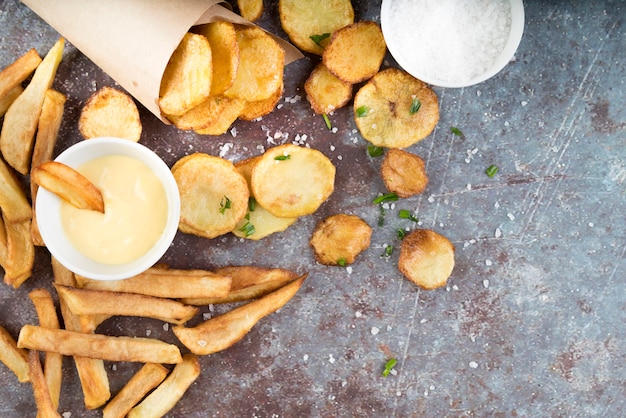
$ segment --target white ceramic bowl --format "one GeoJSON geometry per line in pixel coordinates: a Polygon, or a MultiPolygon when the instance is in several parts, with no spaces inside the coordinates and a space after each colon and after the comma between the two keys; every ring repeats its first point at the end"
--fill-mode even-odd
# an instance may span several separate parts
{"type": "Polygon", "coordinates": [[[522,38],[524,26],[524,9],[522,0],[505,0],[505,5],[510,4],[510,29],[507,34],[496,25],[495,19],[489,19],[489,14],[478,10],[478,1],[462,2],[473,5],[476,15],[470,20],[469,15],[461,17],[462,7],[454,7],[455,0],[383,0],[381,10],[381,27],[390,53],[402,68],[413,76],[431,85],[450,88],[466,87],[480,83],[492,77],[502,70],[513,57],[522,38]],[[488,42],[470,42],[489,32],[496,35],[492,38],[498,46],[490,51],[485,50],[485,46],[488,42]],[[448,5],[450,10],[444,11],[444,5],[448,5]],[[463,68],[463,62],[472,64],[463,68]],[[470,21],[477,23],[470,25],[470,21]]]}
{"type": "Polygon", "coordinates": [[[138,274],[155,264],[165,253],[174,239],[178,226],[180,214],[180,198],[178,188],[169,168],[159,156],[143,145],[124,139],[104,137],[81,141],[62,152],[55,160],[75,168],[91,160],[108,155],[123,155],[133,157],[147,165],[163,184],[168,204],[167,222],[163,232],[154,246],[140,258],[126,264],[105,264],[97,262],[85,256],[73,246],[64,232],[60,216],[61,198],[42,188],[38,190],[36,206],[36,216],[41,235],[50,253],[64,266],[75,273],[95,280],[118,280],[128,278],[138,274]]]}

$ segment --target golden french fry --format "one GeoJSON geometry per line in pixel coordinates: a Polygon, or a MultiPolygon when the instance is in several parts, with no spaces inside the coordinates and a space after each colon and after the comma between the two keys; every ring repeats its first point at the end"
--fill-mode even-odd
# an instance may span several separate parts
{"type": "Polygon", "coordinates": [[[76,280],[74,276],[74,273],[61,264],[53,255],[51,261],[54,279],[54,283],[67,286],[76,286],[76,280]]]}
{"type": "Polygon", "coordinates": [[[240,14],[243,18],[253,22],[259,19],[262,14],[264,9],[263,0],[237,0],[237,4],[240,12],[240,14]]]}
{"type": "Polygon", "coordinates": [[[0,73],[0,98],[4,97],[13,89],[18,86],[35,70],[42,60],[36,50],[32,48],[19,58],[3,69],[0,73]]]}
{"type": "Polygon", "coordinates": [[[197,357],[191,354],[185,354],[181,363],[177,364],[167,378],[149,395],[139,404],[128,413],[128,418],[153,417],[161,417],[171,410],[182,397],[191,384],[196,380],[201,371],[200,363],[197,357]]]}
{"type": "Polygon", "coordinates": [[[39,186],[57,195],[64,200],[80,209],[86,209],[104,212],[104,202],[101,191],[84,176],[74,169],[62,163],[54,161],[47,161],[34,168],[31,174],[31,179],[36,182],[39,186]]]}
{"type": "Polygon", "coordinates": [[[21,95],[15,100],[6,113],[0,135],[0,149],[7,163],[25,176],[30,170],[30,164],[35,132],[46,92],[52,85],[57,69],[62,57],[65,41],[61,37],[55,44],[37,68],[30,82],[21,95]]]}
{"type": "Polygon", "coordinates": [[[175,300],[132,293],[81,289],[59,285],[55,285],[59,297],[64,300],[68,307],[75,315],[84,316],[130,316],[154,318],[167,322],[177,324],[183,324],[198,313],[198,309],[175,300]]]}
{"type": "Polygon", "coordinates": [[[103,409],[103,418],[122,418],[126,417],[129,411],[148,393],[163,381],[168,374],[169,370],[160,364],[147,363],[136,373],[131,378],[107,405],[103,409]]]}
{"type": "Polygon", "coordinates": [[[28,354],[26,350],[18,348],[15,340],[11,335],[4,327],[0,326],[0,362],[4,363],[8,368],[14,372],[20,382],[29,382],[28,369],[28,354]]]}
{"type": "Polygon", "coordinates": [[[286,304],[300,288],[306,278],[306,274],[273,292],[266,295],[261,298],[236,308],[224,314],[212,318],[194,327],[175,326],[172,331],[182,343],[193,353],[199,355],[208,355],[226,349],[242,339],[251,328],[262,318],[274,312],[286,304]]]}
{"type": "Polygon", "coordinates": [[[21,85],[17,85],[6,94],[0,98],[0,117],[4,116],[4,115],[10,106],[24,90],[21,85]]]}
{"type": "Polygon", "coordinates": [[[13,286],[15,288],[19,288],[24,281],[30,277],[33,269],[35,255],[34,246],[30,235],[31,225],[31,221],[27,220],[19,222],[11,222],[6,219],[4,221],[6,230],[7,246],[7,252],[4,266],[5,272],[4,280],[6,284],[13,286]]]}
{"type": "Polygon", "coordinates": [[[99,137],[114,137],[127,139],[137,143],[140,139],[142,131],[142,126],[138,109],[132,97],[123,91],[109,87],[103,87],[94,93],[87,101],[81,112],[78,124],[78,128],[81,134],[85,139],[89,139],[99,137]]]}
{"type": "Polygon", "coordinates": [[[51,399],[46,380],[42,369],[39,352],[35,350],[31,350],[28,354],[28,367],[29,377],[32,387],[35,400],[37,407],[37,417],[44,418],[59,418],[61,417],[51,399]]]}
{"type": "Polygon", "coordinates": [[[222,274],[232,277],[231,291],[227,296],[220,298],[193,298],[181,299],[181,302],[193,305],[204,305],[236,302],[254,299],[260,297],[277,289],[285,285],[296,278],[297,274],[289,270],[278,268],[267,268],[252,266],[229,266],[215,270],[216,274],[222,274]]]}
{"type": "Polygon", "coordinates": [[[183,270],[159,268],[150,268],[144,272],[128,279],[111,281],[91,280],[77,275],[80,286],[86,289],[134,293],[151,296],[175,299],[193,297],[221,297],[229,294],[232,278],[203,270],[183,270]]]}
{"type": "MultiPolygon", "coordinates": [[[[65,95],[53,89],[49,89],[46,93],[39,120],[37,133],[34,146],[31,167],[36,167],[44,162],[52,160],[54,148],[56,143],[63,116],[64,106],[67,99],[65,95]]],[[[34,244],[38,246],[46,245],[41,237],[36,219],[36,197],[38,186],[33,180],[30,184],[33,213],[33,217],[31,227],[31,234],[34,244]]]]}
{"type": "MultiPolygon", "coordinates": [[[[36,310],[39,320],[40,326],[53,329],[60,329],[59,321],[51,294],[46,290],[42,288],[37,288],[30,292],[29,296],[36,310]]],[[[52,352],[45,352],[44,374],[50,398],[54,407],[58,408],[61,389],[62,375],[62,364],[63,360],[60,354],[52,352]]]]}
{"type": "Polygon", "coordinates": [[[97,334],[90,334],[58,329],[49,329],[32,325],[23,325],[18,338],[18,347],[42,351],[51,351],[70,356],[77,356],[93,358],[111,361],[122,361],[171,364],[183,361],[178,346],[154,339],[135,337],[120,337],[97,334]]]}
{"type": "Polygon", "coordinates": [[[21,185],[10,167],[0,157],[0,208],[6,220],[13,222],[17,222],[32,219],[32,208],[21,185]]]}
{"type": "Polygon", "coordinates": [[[7,233],[4,220],[0,212],[0,266],[4,267],[8,258],[7,233]]]}

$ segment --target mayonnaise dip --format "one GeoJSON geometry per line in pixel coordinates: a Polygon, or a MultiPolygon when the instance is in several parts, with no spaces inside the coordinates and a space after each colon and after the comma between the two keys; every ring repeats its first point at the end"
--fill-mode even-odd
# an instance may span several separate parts
{"type": "Polygon", "coordinates": [[[163,185],[147,165],[137,159],[123,155],[110,155],[93,159],[76,169],[98,187],[103,194],[105,213],[79,209],[63,201],[61,208],[61,220],[63,228],[71,243],[88,258],[104,264],[122,264],[134,261],[149,251],[159,239],[165,228],[168,212],[167,198],[163,185]]]}

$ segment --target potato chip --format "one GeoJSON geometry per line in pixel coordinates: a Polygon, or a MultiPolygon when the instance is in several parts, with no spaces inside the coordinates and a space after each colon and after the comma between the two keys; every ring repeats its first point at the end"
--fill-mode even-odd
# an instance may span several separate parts
{"type": "Polygon", "coordinates": [[[195,130],[196,133],[202,135],[211,135],[216,136],[226,133],[234,121],[237,119],[244,107],[245,101],[240,99],[235,98],[221,97],[219,107],[220,112],[218,118],[208,125],[200,129],[195,130]]]}
{"type": "Polygon", "coordinates": [[[262,14],[264,9],[263,4],[263,0],[237,0],[237,3],[241,16],[245,19],[249,20],[250,22],[254,22],[260,18],[262,14]]]}
{"type": "Polygon", "coordinates": [[[423,289],[430,290],[444,286],[452,272],[455,264],[454,257],[454,246],[447,238],[431,230],[425,229],[417,229],[412,231],[402,239],[398,267],[405,277],[423,289]]]}
{"type": "Polygon", "coordinates": [[[438,99],[434,91],[423,82],[413,77],[400,69],[389,68],[379,72],[366,83],[356,94],[354,100],[354,112],[356,124],[362,136],[376,146],[392,148],[406,148],[428,136],[433,130],[439,119],[438,99]]]}
{"type": "Polygon", "coordinates": [[[319,63],[313,70],[307,79],[304,86],[308,100],[314,112],[321,114],[327,114],[346,105],[352,97],[353,85],[338,78],[328,70],[328,69],[323,63],[319,63]]]}
{"type": "Polygon", "coordinates": [[[328,217],[317,224],[310,240],[310,244],[314,250],[316,259],[319,263],[327,265],[338,265],[343,266],[352,264],[360,253],[369,247],[372,231],[371,227],[362,219],[355,215],[341,214],[337,214],[328,217]]]}
{"type": "Polygon", "coordinates": [[[348,83],[355,84],[367,80],[376,74],[379,70],[386,53],[386,44],[380,26],[372,21],[361,21],[335,31],[323,52],[323,62],[330,72],[340,79],[348,83]]]}
{"type": "Polygon", "coordinates": [[[181,115],[204,101],[210,95],[212,79],[212,54],[209,42],[205,36],[197,34],[186,33],[171,57],[167,65],[162,78],[160,89],[159,105],[162,112],[166,115],[181,115]]]}
{"type": "Polygon", "coordinates": [[[428,181],[424,162],[419,156],[400,149],[389,149],[385,154],[380,170],[382,178],[388,191],[394,193],[403,199],[423,192],[426,188],[428,181]]]}
{"type": "Polygon", "coordinates": [[[211,238],[230,232],[235,226],[246,214],[249,195],[248,187],[245,180],[230,161],[220,158],[201,153],[196,153],[182,158],[176,162],[172,168],[172,172],[177,183],[181,198],[181,214],[179,227],[180,231],[211,238]]]}
{"type": "Polygon", "coordinates": [[[87,101],[81,112],[78,124],[78,128],[83,137],[86,139],[101,137],[114,137],[128,139],[135,142],[139,141],[142,131],[142,126],[138,109],[132,98],[124,92],[114,88],[108,87],[103,87],[92,95],[87,101]]]}
{"type": "Polygon", "coordinates": [[[316,1],[304,0],[280,0],[278,5],[281,24],[293,44],[305,52],[322,55],[324,48],[330,37],[335,31],[354,22],[354,10],[350,0],[320,0],[316,1]]]}
{"type": "Polygon", "coordinates": [[[225,91],[233,85],[236,77],[239,64],[239,48],[237,42],[237,37],[234,24],[226,21],[218,21],[199,26],[198,33],[205,36],[208,40],[211,48],[213,69],[211,91],[212,96],[222,95],[225,91]]]}
{"type": "Polygon", "coordinates": [[[272,112],[282,97],[284,88],[283,84],[275,91],[273,95],[266,99],[255,101],[245,101],[242,111],[240,112],[239,119],[243,120],[250,121],[260,118],[272,112]]]}
{"type": "Polygon", "coordinates": [[[253,168],[250,182],[253,194],[257,202],[275,216],[280,217],[297,217],[307,215],[316,211],[319,207],[333,192],[336,169],[330,160],[320,151],[310,148],[302,147],[291,144],[284,144],[267,150],[253,168]]]}
{"type": "Polygon", "coordinates": [[[223,96],[210,96],[200,104],[181,115],[167,115],[167,118],[178,128],[184,130],[199,130],[204,128],[217,122],[228,102],[231,100],[223,96]]]}

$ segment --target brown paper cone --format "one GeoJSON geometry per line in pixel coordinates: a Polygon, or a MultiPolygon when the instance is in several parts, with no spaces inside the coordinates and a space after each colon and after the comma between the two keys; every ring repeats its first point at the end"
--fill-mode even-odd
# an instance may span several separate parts
{"type": "MultiPolygon", "coordinates": [[[[218,4],[220,0],[189,0],[167,1],[139,0],[110,0],[99,2],[79,0],[21,0],[29,7],[117,82],[162,121],[167,122],[159,110],[158,101],[161,78],[171,55],[185,34],[193,25],[222,20],[249,25],[253,24],[218,4]]],[[[289,63],[302,57],[301,53],[289,43],[274,36],[285,50],[285,62],[289,63]]]]}

